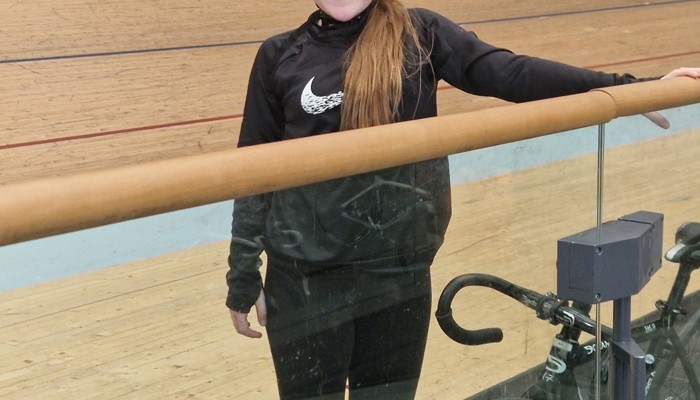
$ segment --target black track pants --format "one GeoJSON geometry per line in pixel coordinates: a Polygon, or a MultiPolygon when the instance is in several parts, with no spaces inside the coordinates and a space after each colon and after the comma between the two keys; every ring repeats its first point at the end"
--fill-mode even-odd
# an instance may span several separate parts
{"type": "MultiPolygon", "coordinates": [[[[430,277],[427,266],[405,266],[398,272],[373,272],[372,266],[335,268],[309,274],[293,262],[270,259],[266,275],[265,290],[268,309],[267,331],[276,372],[280,397],[284,399],[343,399],[347,384],[351,400],[372,399],[414,399],[422,364],[431,312],[431,298],[430,277]]],[[[388,261],[397,265],[387,265],[385,260],[380,267],[401,267],[397,261],[388,261]]]]}

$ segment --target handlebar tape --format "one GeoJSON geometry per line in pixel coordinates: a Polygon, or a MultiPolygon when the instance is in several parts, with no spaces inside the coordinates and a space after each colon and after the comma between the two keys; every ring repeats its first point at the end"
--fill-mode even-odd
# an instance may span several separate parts
{"type": "Polygon", "coordinates": [[[503,331],[499,328],[488,328],[477,330],[467,330],[459,326],[453,318],[451,310],[441,315],[439,311],[436,312],[436,318],[441,328],[448,337],[458,343],[466,345],[480,345],[489,343],[500,342],[503,338],[503,331]]]}
{"type": "Polygon", "coordinates": [[[479,274],[466,274],[454,278],[444,289],[440,297],[435,315],[440,327],[447,336],[458,343],[468,345],[478,345],[499,342],[503,340],[503,331],[499,328],[489,328],[474,330],[468,330],[461,327],[454,319],[452,313],[451,304],[457,292],[463,287],[473,285],[483,285],[492,287],[490,283],[502,281],[489,275],[479,274]]]}

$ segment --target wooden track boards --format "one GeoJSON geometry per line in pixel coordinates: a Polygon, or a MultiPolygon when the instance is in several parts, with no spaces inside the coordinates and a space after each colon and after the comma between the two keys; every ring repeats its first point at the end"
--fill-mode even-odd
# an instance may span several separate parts
{"type": "MultiPolygon", "coordinates": [[[[0,53],[2,83],[0,133],[0,184],[26,179],[217,150],[235,146],[248,71],[260,39],[298,25],[314,7],[309,0],[252,2],[66,1],[30,0],[16,3],[0,2],[3,19],[0,53]],[[197,46],[171,51],[130,51],[197,46]],[[111,52],[115,54],[89,57],[64,57],[111,52]]],[[[118,398],[134,399],[189,398],[275,399],[274,377],[265,341],[249,341],[234,334],[223,303],[226,244],[222,242],[0,294],[0,396],[4,399],[51,398],[63,399],[118,398]]],[[[408,5],[429,7],[476,31],[483,39],[519,52],[610,71],[628,71],[642,76],[660,75],[677,66],[698,64],[700,1],[681,1],[641,7],[634,1],[473,1],[407,1],[408,5]]],[[[585,157],[454,187],[455,210],[447,241],[434,267],[435,296],[454,275],[469,272],[488,272],[541,291],[554,290],[554,242],[559,238],[595,225],[595,159],[585,157]]],[[[555,328],[535,318],[531,312],[509,299],[479,290],[455,303],[455,315],[489,326],[501,326],[507,334],[504,343],[475,348],[460,347],[432,325],[419,399],[456,399],[466,397],[543,361],[555,328]]],[[[665,243],[671,243],[674,229],[688,215],[698,215],[695,189],[684,180],[687,172],[698,169],[694,154],[667,150],[698,148],[697,131],[610,152],[607,169],[606,220],[637,209],[672,210],[665,222],[665,243]],[[660,154],[651,161],[644,155],[660,154]]],[[[495,104],[495,99],[481,99],[444,87],[440,94],[440,114],[460,112],[495,104]]],[[[655,299],[664,296],[676,267],[666,265],[633,304],[635,316],[648,312],[655,299]]]]}
{"type": "MultiPolygon", "coordinates": [[[[275,399],[274,379],[266,342],[246,339],[234,334],[223,301],[226,242],[219,242],[126,265],[99,270],[33,287],[0,293],[0,395],[3,399],[52,398],[70,399],[111,398],[155,399],[164,398],[198,398],[275,399]]],[[[595,225],[594,198],[595,179],[589,172],[595,164],[594,156],[586,156],[455,187],[455,213],[446,243],[433,267],[434,298],[452,277],[467,272],[490,273],[542,292],[555,290],[555,240],[595,225]]],[[[454,317],[471,329],[498,325],[505,330],[505,342],[479,347],[464,347],[449,340],[433,321],[419,399],[459,399],[478,392],[544,361],[555,327],[535,318],[534,313],[512,300],[479,287],[455,298],[454,317]]],[[[630,185],[611,185],[605,198],[610,219],[634,209],[673,210],[665,219],[665,243],[672,243],[674,231],[685,215],[698,215],[698,206],[686,199],[700,195],[672,165],[697,166],[698,161],[690,154],[679,156],[666,151],[652,164],[639,155],[661,148],[690,147],[700,145],[697,131],[610,151],[609,182],[630,181],[630,185]],[[650,195],[649,186],[658,187],[650,195]]],[[[635,317],[651,311],[655,300],[666,296],[676,267],[667,263],[642,293],[632,299],[635,317]]],[[[700,282],[695,278],[689,290],[700,290],[700,282]]],[[[610,323],[609,304],[604,306],[606,323],[610,323]]]]}
{"type": "MultiPolygon", "coordinates": [[[[0,122],[0,184],[34,177],[60,174],[235,147],[250,66],[260,41],[275,32],[296,27],[313,8],[310,1],[243,2],[233,7],[230,2],[216,1],[194,6],[163,2],[93,2],[73,0],[59,4],[45,0],[6,4],[4,18],[14,23],[4,26],[0,44],[0,75],[4,84],[0,104],[5,116],[0,122]]],[[[616,9],[638,3],[620,0],[612,2],[573,2],[550,4],[540,1],[502,4],[475,2],[468,7],[457,1],[425,2],[412,1],[410,5],[431,7],[478,33],[485,40],[518,52],[611,71],[627,71],[643,76],[660,75],[677,66],[691,65],[700,53],[700,28],[694,19],[700,12],[699,1],[679,2],[653,6],[616,9]],[[584,12],[597,9],[608,11],[584,12]]],[[[494,105],[495,100],[478,98],[447,88],[439,96],[441,115],[494,105]]]]}

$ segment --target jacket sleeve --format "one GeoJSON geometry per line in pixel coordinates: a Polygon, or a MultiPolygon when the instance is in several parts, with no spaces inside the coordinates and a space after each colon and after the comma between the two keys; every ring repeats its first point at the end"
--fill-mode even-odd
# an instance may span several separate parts
{"type": "Polygon", "coordinates": [[[262,280],[259,270],[261,263],[260,255],[263,251],[262,244],[262,238],[264,230],[264,225],[269,205],[268,195],[257,195],[235,200],[232,227],[232,236],[228,261],[229,269],[226,275],[228,290],[226,305],[230,309],[241,312],[248,312],[254,304],[262,287],[262,280]]]}
{"type": "MultiPolygon", "coordinates": [[[[262,287],[262,281],[259,269],[261,264],[262,242],[270,201],[271,193],[235,199],[232,221],[232,237],[228,260],[229,270],[226,275],[228,290],[226,304],[228,308],[242,312],[248,312],[254,304],[262,287]]],[[[273,59],[275,50],[274,41],[268,40],[260,47],[251,70],[238,145],[242,147],[267,143],[280,139],[283,129],[283,111],[271,87],[274,71],[273,59]]]]}
{"type": "Polygon", "coordinates": [[[495,97],[512,102],[523,102],[586,92],[596,88],[636,82],[640,80],[629,74],[620,75],[594,71],[561,63],[523,55],[517,55],[506,49],[496,47],[482,41],[472,32],[467,31],[448,19],[430,11],[421,10],[424,27],[431,37],[432,45],[431,59],[438,79],[443,79],[453,86],[472,94],[495,97]]]}

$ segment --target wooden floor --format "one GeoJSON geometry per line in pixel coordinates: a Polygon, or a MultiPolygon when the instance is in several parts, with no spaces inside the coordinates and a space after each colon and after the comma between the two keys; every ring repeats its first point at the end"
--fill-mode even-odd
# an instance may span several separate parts
{"type": "MultiPolygon", "coordinates": [[[[310,0],[252,2],[211,1],[198,3],[126,0],[121,2],[77,0],[58,3],[45,0],[0,3],[3,19],[3,33],[0,37],[0,75],[2,82],[0,133],[0,184],[40,176],[62,174],[235,147],[249,69],[260,41],[275,32],[296,27],[314,7],[310,0]]],[[[700,1],[653,2],[648,7],[631,0],[544,2],[471,1],[468,8],[459,0],[443,1],[411,1],[406,4],[433,8],[476,32],[483,39],[518,52],[609,71],[630,72],[642,76],[658,76],[677,66],[696,64],[700,51],[697,18],[700,1]]],[[[441,91],[440,114],[455,113],[495,103],[490,99],[480,99],[449,89],[441,91]]]]}
{"type": "MultiPolygon", "coordinates": [[[[0,40],[0,185],[35,178],[232,148],[236,143],[249,67],[261,40],[277,32],[297,27],[315,7],[310,0],[228,1],[189,2],[88,0],[0,2],[2,21],[0,40]]],[[[265,341],[246,340],[233,333],[223,301],[227,243],[222,242],[0,294],[0,399],[118,399],[275,399],[274,377],[265,341]]],[[[482,39],[519,52],[597,69],[654,77],[682,65],[700,65],[700,1],[484,1],[439,0],[435,1],[405,1],[407,5],[431,8],[475,31],[482,39]]],[[[446,241],[433,268],[435,295],[456,274],[475,271],[492,273],[541,291],[555,290],[555,240],[595,225],[595,157],[584,157],[454,187],[455,214],[446,241]]],[[[503,343],[476,348],[461,348],[432,326],[419,399],[459,399],[473,394],[543,361],[554,329],[513,301],[476,289],[471,297],[459,297],[454,311],[466,324],[502,325],[507,333],[503,343]]],[[[698,130],[610,151],[606,167],[605,220],[642,208],[665,213],[665,243],[671,243],[675,227],[688,218],[700,219],[696,188],[687,178],[697,167],[698,130]]],[[[439,95],[442,115],[498,104],[497,100],[476,98],[444,86],[439,95]]],[[[667,291],[675,267],[666,265],[633,304],[635,315],[646,313],[667,291]]],[[[691,289],[700,288],[697,278],[691,289]]]]}

